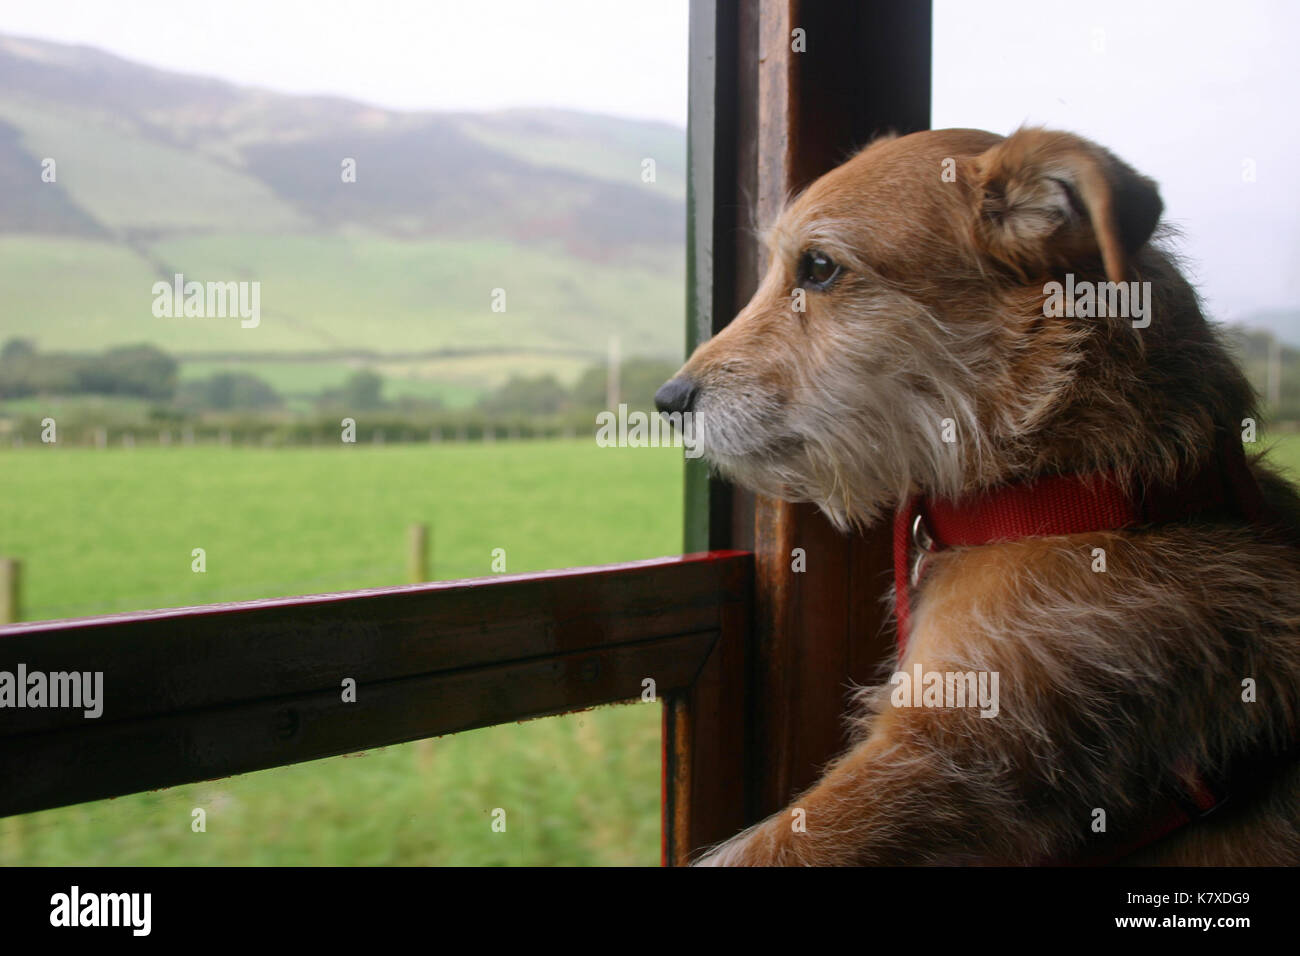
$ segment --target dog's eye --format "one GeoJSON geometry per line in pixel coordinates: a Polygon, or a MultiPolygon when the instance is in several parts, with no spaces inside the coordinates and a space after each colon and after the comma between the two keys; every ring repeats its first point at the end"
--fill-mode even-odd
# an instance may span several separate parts
{"type": "Polygon", "coordinates": [[[837,277],[841,270],[840,266],[828,256],[818,250],[812,250],[804,254],[800,264],[800,283],[815,288],[825,288],[837,277]]]}

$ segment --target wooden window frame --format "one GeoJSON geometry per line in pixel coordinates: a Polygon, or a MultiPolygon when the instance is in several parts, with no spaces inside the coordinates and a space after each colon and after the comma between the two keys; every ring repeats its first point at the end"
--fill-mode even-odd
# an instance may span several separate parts
{"type": "Polygon", "coordinates": [[[742,779],[743,708],[734,674],[742,673],[751,602],[752,555],[726,551],[613,565],[343,593],[24,624],[0,628],[0,670],[103,673],[104,715],[88,719],[79,708],[5,709],[0,735],[0,817],[226,776],[641,697],[649,677],[664,708],[665,750],[665,858],[680,857],[679,839],[696,846],[739,825],[739,801],[727,795],[742,779]],[[343,681],[356,681],[356,702],[343,702],[343,681]]]}
{"type": "MultiPolygon", "coordinates": [[[[688,349],[720,331],[753,295],[767,263],[757,230],[770,225],[786,200],[880,134],[925,130],[930,124],[932,9],[928,0],[862,0],[842,3],[819,0],[693,0],[688,178],[688,349]],[[803,30],[804,52],[792,49],[795,29],[803,30]]],[[[840,535],[814,507],[758,497],[711,480],[702,464],[687,462],[686,549],[737,548],[755,553],[755,603],[748,689],[746,822],[754,822],[788,805],[849,742],[844,716],[853,686],[875,682],[895,649],[895,632],[881,599],[892,584],[892,529],[887,521],[861,534],[840,535]],[[807,572],[792,572],[792,550],[803,549],[807,572]]]]}
{"type": "MultiPolygon", "coordinates": [[[[663,861],[672,865],[787,804],[846,743],[843,717],[850,687],[872,680],[894,641],[879,598],[888,585],[890,542],[886,526],[855,536],[840,535],[810,506],[784,504],[734,490],[687,460],[684,556],[584,569],[0,627],[0,670],[103,672],[107,706],[98,720],[64,708],[0,711],[0,816],[188,783],[638,697],[651,677],[663,704],[663,861]],[[791,572],[792,549],[804,549],[808,572],[791,572]],[[357,681],[356,703],[342,702],[343,679],[357,681]]],[[[692,0],[688,150],[688,347],[693,347],[723,327],[756,289],[764,257],[752,226],[769,222],[784,198],[882,131],[906,132],[929,125],[931,5],[923,0],[818,3],[813,0],[692,0]],[[791,31],[804,29],[806,53],[791,50],[791,31]]]]}

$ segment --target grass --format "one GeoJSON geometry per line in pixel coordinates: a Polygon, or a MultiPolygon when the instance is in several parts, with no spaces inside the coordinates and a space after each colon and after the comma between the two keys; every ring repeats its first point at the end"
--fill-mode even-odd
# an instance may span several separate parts
{"type": "Polygon", "coordinates": [[[105,450],[33,446],[2,454],[7,493],[0,507],[0,551],[24,559],[26,617],[47,618],[402,583],[407,526],[426,521],[433,530],[432,562],[438,579],[489,575],[493,549],[504,548],[509,572],[600,563],[674,553],[681,548],[680,449],[602,449],[588,439],[567,442],[366,446],[284,449],[147,447],[105,450]],[[205,549],[207,572],[191,572],[194,548],[205,549]]]}
{"type": "MultiPolygon", "coordinates": [[[[439,579],[489,574],[492,548],[505,548],[510,572],[641,558],[679,552],[682,518],[680,449],[599,449],[589,441],[270,450],[205,448],[71,449],[40,447],[0,453],[7,493],[0,502],[0,553],[24,559],[27,619],[402,583],[405,529],[413,521],[428,521],[434,530],[433,566],[439,579]],[[206,548],[207,573],[191,572],[191,549],[206,548]]],[[[483,730],[211,782],[0,820],[0,864],[654,864],[658,859],[659,705],[631,704],[483,730]],[[494,808],[506,810],[506,833],[494,833],[489,825],[494,808]],[[205,809],[207,832],[191,832],[192,810],[205,809]]]]}
{"type": "Polygon", "coordinates": [[[5,337],[31,337],[42,350],[95,350],[118,344],[148,342],[170,353],[258,353],[369,350],[404,354],[441,349],[492,349],[552,352],[589,361],[603,359],[610,336],[618,333],[624,355],[677,356],[681,350],[683,264],[675,259],[655,267],[635,262],[588,263],[557,248],[518,245],[503,241],[399,240],[352,236],[225,234],[160,241],[147,250],[156,267],[121,244],[59,237],[0,236],[0,286],[6,290],[5,337]],[[237,317],[154,317],[152,288],[161,273],[168,277],[181,272],[187,280],[259,282],[260,324],[244,329],[237,317]],[[505,312],[492,311],[494,289],[504,289],[505,312]]]}
{"type": "Polygon", "coordinates": [[[1286,435],[1284,436],[1267,436],[1255,447],[1268,449],[1268,461],[1282,469],[1293,483],[1300,484],[1300,435],[1286,435]]]}
{"type": "Polygon", "coordinates": [[[155,403],[147,399],[124,396],[112,396],[93,394],[33,396],[0,400],[0,414],[24,415],[38,417],[52,416],[58,421],[100,421],[143,426],[150,424],[155,403]]]}
{"type": "Polygon", "coordinates": [[[0,820],[0,865],[656,865],[659,851],[659,704],[627,704],[566,716],[495,727],[358,754],[0,820]],[[490,816],[498,807],[506,812],[506,832],[492,832],[490,816]],[[194,809],[206,811],[206,832],[192,832],[194,809]]]}
{"type": "MultiPolygon", "coordinates": [[[[361,368],[368,368],[384,376],[383,396],[388,402],[402,397],[437,398],[446,408],[459,409],[473,406],[487,389],[480,387],[464,386],[454,379],[420,376],[418,363],[351,363],[344,361],[260,361],[251,356],[245,360],[209,360],[183,361],[180,366],[179,377],[182,383],[202,379],[218,374],[235,372],[253,375],[268,383],[292,406],[307,412],[313,407],[313,401],[325,390],[338,388],[361,368]]],[[[448,364],[454,367],[455,360],[448,360],[448,364]]]]}
{"type": "MultiPolygon", "coordinates": [[[[391,401],[404,397],[437,398],[450,410],[471,407],[487,392],[500,386],[513,376],[527,377],[550,374],[569,387],[595,359],[553,354],[503,351],[489,355],[468,355],[398,361],[352,362],[323,359],[308,361],[284,361],[251,354],[244,360],[193,359],[181,362],[178,378],[183,382],[206,378],[222,372],[244,372],[262,378],[284,396],[311,397],[326,389],[337,388],[360,368],[372,369],[384,377],[384,399],[391,401]]],[[[40,411],[39,400],[28,400],[28,406],[40,411]]]]}

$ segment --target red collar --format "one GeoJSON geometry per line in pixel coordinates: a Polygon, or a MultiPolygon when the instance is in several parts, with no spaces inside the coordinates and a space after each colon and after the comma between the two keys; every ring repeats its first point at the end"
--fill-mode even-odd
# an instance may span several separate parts
{"type": "Polygon", "coordinates": [[[911,592],[923,570],[926,554],[949,547],[970,547],[1031,537],[1126,529],[1214,515],[1229,516],[1260,523],[1265,517],[1264,499],[1248,467],[1240,440],[1229,432],[1222,436],[1210,461],[1187,468],[1173,484],[1126,482],[1113,473],[1043,476],[1030,481],[1003,485],[955,500],[915,496],[896,512],[893,539],[896,609],[900,658],[906,647],[911,609],[911,592]]]}

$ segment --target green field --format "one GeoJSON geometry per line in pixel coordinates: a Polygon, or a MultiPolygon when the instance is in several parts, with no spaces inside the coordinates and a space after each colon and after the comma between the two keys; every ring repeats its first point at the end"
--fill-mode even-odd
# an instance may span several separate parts
{"type": "Polygon", "coordinates": [[[1269,449],[1268,460],[1276,467],[1280,467],[1292,482],[1300,485],[1300,435],[1288,435],[1280,437],[1268,437],[1261,442],[1261,447],[1269,449]]]}
{"type": "Polygon", "coordinates": [[[367,446],[309,449],[190,448],[72,449],[44,446],[0,453],[6,492],[0,511],[0,551],[23,559],[26,617],[37,619],[403,583],[407,526],[425,521],[433,530],[432,562],[440,579],[489,575],[493,549],[504,548],[509,572],[617,561],[678,552],[681,538],[680,449],[600,449],[589,439],[570,442],[367,446]],[[206,574],[190,571],[194,548],[206,550],[206,574]]]}
{"type": "MultiPolygon", "coordinates": [[[[369,368],[384,377],[383,398],[391,403],[404,397],[437,398],[447,409],[462,409],[473,406],[486,393],[502,385],[513,376],[528,377],[549,374],[566,386],[571,386],[593,359],[569,355],[504,351],[490,354],[409,360],[356,362],[323,360],[303,361],[268,360],[254,354],[239,360],[185,360],[180,364],[179,377],[183,383],[222,373],[243,372],[262,378],[283,396],[310,400],[326,389],[336,389],[361,368],[369,368]]],[[[33,399],[20,408],[40,408],[33,399]]]]}
{"type": "MultiPolygon", "coordinates": [[[[678,552],[681,526],[680,452],[668,449],[600,449],[581,441],[308,450],[153,448],[102,451],[35,448],[0,453],[5,495],[0,498],[0,553],[24,558],[29,619],[401,583],[406,524],[427,520],[435,530],[435,573],[443,578],[488,574],[492,548],[505,547],[510,572],[631,559],[678,552]],[[190,571],[192,547],[207,548],[208,573],[190,571]]],[[[0,864],[655,864],[659,855],[659,705],[631,704],[477,731],[222,780],[0,820],[0,864]],[[492,833],[489,815],[498,807],[507,810],[507,832],[492,833]],[[206,810],[207,832],[190,831],[193,809],[206,810]]],[[[1274,459],[1300,475],[1300,437],[1278,440],[1274,459]]]]}
{"type": "MultiPolygon", "coordinates": [[[[505,548],[509,572],[617,561],[677,553],[681,538],[681,452],[673,449],[601,449],[588,441],[272,450],[202,448],[72,449],[38,447],[0,453],[5,494],[0,505],[0,553],[23,558],[27,619],[402,584],[406,526],[424,520],[434,529],[433,568],[438,579],[490,574],[493,548],[505,548]],[[207,573],[191,571],[191,550],[206,549],[207,573]]],[[[659,705],[633,704],[488,729],[228,779],[0,820],[0,864],[478,864],[653,864],[658,860],[659,705]],[[507,810],[507,832],[492,833],[489,814],[497,807],[507,810]],[[190,832],[191,810],[207,811],[207,833],[190,832]]]]}

